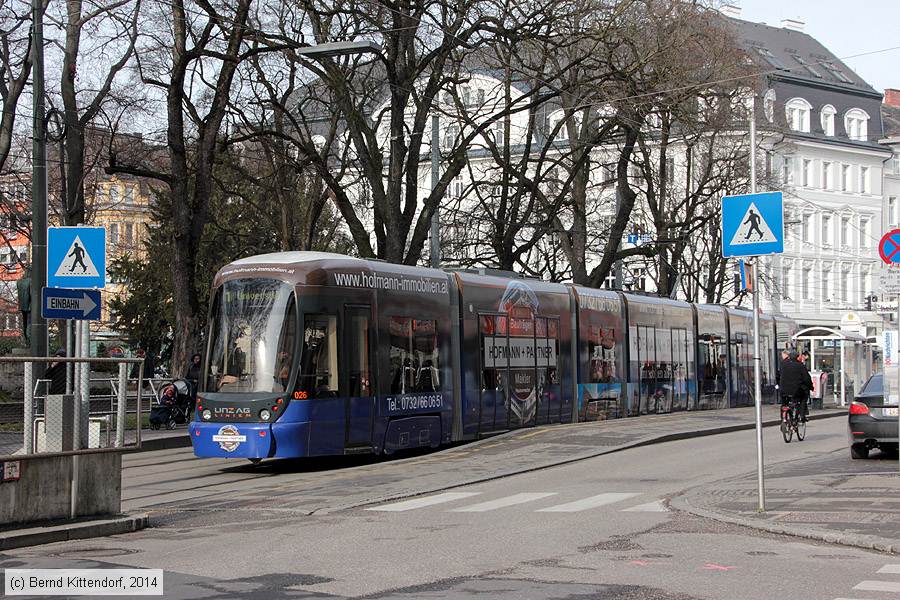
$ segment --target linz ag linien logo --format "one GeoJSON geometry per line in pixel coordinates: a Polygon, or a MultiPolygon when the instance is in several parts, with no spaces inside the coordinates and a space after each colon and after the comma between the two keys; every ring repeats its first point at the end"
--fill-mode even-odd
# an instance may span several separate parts
{"type": "Polygon", "coordinates": [[[250,408],[246,407],[214,407],[214,415],[218,417],[224,416],[242,418],[249,418],[251,414],[250,408]]]}
{"type": "Polygon", "coordinates": [[[213,441],[219,443],[221,449],[227,452],[233,452],[239,447],[240,443],[246,441],[246,436],[240,434],[237,428],[231,425],[225,425],[219,429],[218,434],[213,436],[213,441]]]}

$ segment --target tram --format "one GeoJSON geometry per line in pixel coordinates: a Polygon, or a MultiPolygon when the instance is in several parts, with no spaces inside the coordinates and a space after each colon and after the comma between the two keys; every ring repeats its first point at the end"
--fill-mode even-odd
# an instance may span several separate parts
{"type": "MultiPolygon", "coordinates": [[[[471,271],[448,272],[315,252],[285,252],[240,259],[222,268],[214,280],[202,379],[190,434],[196,456],[262,459],[361,453],[384,453],[474,439],[517,428],[752,404],[752,315],[747,311],[471,271]]],[[[762,316],[763,392],[773,397],[778,354],[797,327],[790,319],[762,316]]]]}

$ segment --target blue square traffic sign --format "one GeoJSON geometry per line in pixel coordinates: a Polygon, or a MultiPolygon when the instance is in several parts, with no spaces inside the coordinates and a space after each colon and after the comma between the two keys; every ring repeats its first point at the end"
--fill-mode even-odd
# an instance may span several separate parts
{"type": "Polygon", "coordinates": [[[783,253],[784,247],[783,197],[781,192],[768,192],[724,197],[722,201],[722,257],[741,257],[776,254],[783,253]]]}
{"type": "Polygon", "coordinates": [[[53,288],[104,288],[106,280],[106,232],[104,227],[80,227],[48,227],[47,270],[47,286],[53,288]]]}

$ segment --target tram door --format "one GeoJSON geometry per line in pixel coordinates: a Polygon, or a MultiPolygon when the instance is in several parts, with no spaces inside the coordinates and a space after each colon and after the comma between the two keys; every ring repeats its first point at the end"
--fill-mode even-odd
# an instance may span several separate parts
{"type": "Polygon", "coordinates": [[[371,446],[372,436],[375,411],[374,383],[374,373],[371,367],[375,353],[374,342],[371,325],[371,308],[367,305],[345,306],[344,313],[344,358],[346,366],[344,370],[346,379],[344,387],[347,391],[345,402],[346,425],[345,430],[345,447],[371,446]]]}

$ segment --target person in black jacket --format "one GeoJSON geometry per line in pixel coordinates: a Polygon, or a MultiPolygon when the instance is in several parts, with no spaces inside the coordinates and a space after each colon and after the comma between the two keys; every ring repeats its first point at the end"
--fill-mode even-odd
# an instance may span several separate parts
{"type": "Polygon", "coordinates": [[[801,418],[806,421],[808,398],[813,386],[810,375],[803,364],[798,360],[799,354],[795,351],[791,351],[789,357],[781,363],[780,384],[781,404],[786,405],[792,400],[799,400],[801,418]]]}
{"type": "MultiPolygon", "coordinates": [[[[45,378],[50,381],[48,390],[48,394],[66,394],[66,381],[67,363],[63,362],[53,362],[45,373],[45,378]]],[[[65,357],[66,353],[65,349],[58,349],[55,354],[56,357],[65,357]]]]}

